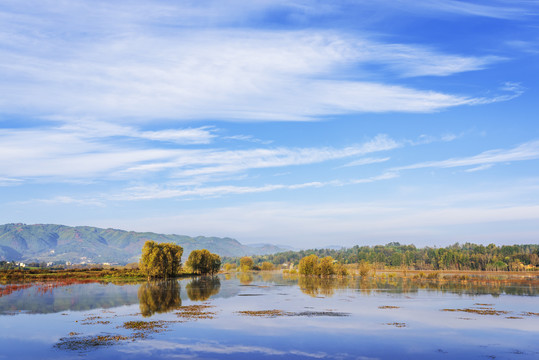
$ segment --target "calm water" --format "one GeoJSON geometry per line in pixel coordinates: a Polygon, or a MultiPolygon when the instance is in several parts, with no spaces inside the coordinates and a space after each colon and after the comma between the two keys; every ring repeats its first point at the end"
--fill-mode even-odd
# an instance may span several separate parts
{"type": "Polygon", "coordinates": [[[20,284],[0,285],[0,359],[137,359],[160,358],[251,359],[539,359],[539,309],[537,281],[508,283],[504,281],[432,282],[385,278],[363,281],[359,278],[323,280],[289,278],[276,274],[240,274],[229,276],[136,284],[64,283],[20,284]],[[142,331],[122,326],[132,321],[152,322],[155,331],[142,331]]]}

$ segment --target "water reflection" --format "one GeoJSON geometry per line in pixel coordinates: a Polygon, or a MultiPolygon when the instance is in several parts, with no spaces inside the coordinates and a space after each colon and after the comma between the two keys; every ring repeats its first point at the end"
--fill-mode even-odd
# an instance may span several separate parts
{"type": "Polygon", "coordinates": [[[28,313],[41,314],[54,313],[66,311],[83,311],[98,308],[109,308],[138,303],[137,294],[137,285],[109,284],[101,284],[94,280],[83,280],[63,279],[65,280],[16,284],[8,284],[0,285],[0,314],[9,314],[22,311],[28,313]]]}
{"type": "Polygon", "coordinates": [[[254,277],[252,273],[244,272],[240,272],[242,273],[238,273],[237,276],[239,279],[241,284],[246,285],[248,285],[252,283],[254,279],[254,277]]]}
{"type": "Polygon", "coordinates": [[[145,318],[157,313],[164,313],[181,308],[182,302],[180,295],[180,284],[175,280],[166,280],[164,281],[153,281],[142,284],[138,291],[138,296],[141,315],[142,314],[145,318]]]}
{"type": "Polygon", "coordinates": [[[351,287],[353,282],[353,278],[336,278],[338,277],[323,278],[308,276],[300,276],[298,279],[298,284],[302,292],[306,294],[314,297],[321,296],[326,296],[326,297],[334,295],[336,289],[343,289],[351,287]]]}
{"type": "Polygon", "coordinates": [[[187,294],[190,300],[195,301],[204,301],[210,298],[210,297],[219,293],[221,286],[220,280],[217,276],[209,277],[202,277],[194,279],[188,284],[186,286],[187,294]]]}
{"type": "Polygon", "coordinates": [[[535,296],[539,294],[539,279],[519,278],[503,278],[471,277],[464,279],[441,278],[437,280],[387,276],[367,277],[322,278],[306,276],[298,276],[298,284],[302,292],[310,296],[333,296],[336,290],[355,289],[365,295],[381,292],[398,293],[416,293],[421,290],[441,292],[446,292],[463,295],[487,295],[498,296],[504,294],[508,295],[535,296]]]}

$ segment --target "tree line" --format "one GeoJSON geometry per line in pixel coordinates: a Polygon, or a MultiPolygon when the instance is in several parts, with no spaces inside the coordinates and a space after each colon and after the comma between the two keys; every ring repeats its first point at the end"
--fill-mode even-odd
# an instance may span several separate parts
{"type": "MultiPolygon", "coordinates": [[[[366,246],[357,245],[349,248],[336,249],[315,249],[295,251],[289,251],[270,255],[252,256],[255,267],[267,262],[277,265],[288,264],[299,265],[301,259],[311,255],[315,255],[320,258],[331,257],[340,264],[351,264],[370,263],[380,268],[403,268],[421,270],[497,270],[519,271],[536,269],[539,264],[539,244],[517,245],[506,245],[498,246],[492,243],[487,246],[469,243],[461,244],[457,243],[446,247],[428,247],[418,248],[413,245],[402,245],[396,241],[386,245],[366,246]]],[[[223,258],[224,263],[239,263],[239,258],[223,258]]]]}

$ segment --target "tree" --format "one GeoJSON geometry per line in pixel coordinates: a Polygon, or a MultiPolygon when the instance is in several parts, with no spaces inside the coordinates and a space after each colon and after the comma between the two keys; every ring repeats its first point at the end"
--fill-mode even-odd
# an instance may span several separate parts
{"type": "Polygon", "coordinates": [[[254,265],[254,262],[252,258],[247,256],[240,258],[240,266],[242,271],[248,271],[252,269],[254,265]]]}
{"type": "Polygon", "coordinates": [[[218,272],[221,266],[221,259],[219,255],[211,253],[205,249],[200,250],[193,250],[190,254],[186,264],[188,266],[192,269],[193,272],[204,275],[209,274],[214,274],[218,272]]]}
{"type": "Polygon", "coordinates": [[[316,269],[316,275],[324,277],[330,276],[335,274],[334,261],[334,259],[330,256],[328,256],[321,259],[320,260],[316,269]]]}
{"type": "Polygon", "coordinates": [[[261,263],[261,270],[265,271],[269,271],[274,270],[274,265],[270,262],[266,262],[268,261],[261,263]]]}
{"type": "Polygon", "coordinates": [[[301,259],[299,263],[299,273],[302,275],[315,275],[317,271],[319,257],[316,255],[312,254],[301,259]]]}
{"type": "Polygon", "coordinates": [[[142,255],[140,261],[140,268],[149,278],[162,278],[175,277],[180,273],[181,267],[181,257],[183,253],[183,249],[181,246],[171,243],[163,243],[159,244],[153,241],[146,241],[142,249],[142,255]]]}

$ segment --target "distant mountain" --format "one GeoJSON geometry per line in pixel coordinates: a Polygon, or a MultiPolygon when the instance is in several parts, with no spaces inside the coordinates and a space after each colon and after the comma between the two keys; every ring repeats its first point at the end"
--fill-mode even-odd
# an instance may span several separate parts
{"type": "Polygon", "coordinates": [[[269,254],[286,251],[296,251],[300,249],[296,248],[295,248],[291,246],[279,244],[277,245],[265,243],[251,243],[246,245],[252,248],[261,249],[269,254]]]}
{"type": "Polygon", "coordinates": [[[143,244],[148,240],[159,242],[171,242],[182,246],[184,250],[183,261],[185,261],[192,250],[199,249],[205,249],[223,256],[265,255],[287,250],[268,244],[262,247],[244,245],[231,238],[205,237],[201,236],[193,237],[182,235],[133,232],[114,229],[107,229],[85,226],[72,227],[62,225],[44,224],[28,225],[19,223],[0,225],[0,260],[34,261],[84,263],[115,263],[122,264],[138,261],[143,244]]]}

